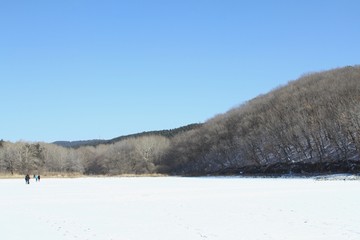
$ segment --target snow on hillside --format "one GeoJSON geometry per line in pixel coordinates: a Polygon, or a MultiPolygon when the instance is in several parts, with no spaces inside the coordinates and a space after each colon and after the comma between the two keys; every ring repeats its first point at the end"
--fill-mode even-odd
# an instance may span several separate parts
{"type": "Polygon", "coordinates": [[[360,203],[360,181],[317,181],[313,179],[209,178],[188,178],[163,177],[159,178],[91,178],[69,179],[43,179],[38,183],[32,180],[30,185],[25,185],[25,180],[13,179],[0,180],[1,228],[1,239],[12,240],[124,240],[220,240],[232,240],[243,239],[248,240],[315,239],[319,240],[360,239],[360,203]]]}

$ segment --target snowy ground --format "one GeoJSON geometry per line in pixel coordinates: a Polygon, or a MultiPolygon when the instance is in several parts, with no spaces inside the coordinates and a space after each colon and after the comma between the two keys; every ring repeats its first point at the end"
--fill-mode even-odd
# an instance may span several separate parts
{"type": "Polygon", "coordinates": [[[212,178],[161,178],[91,178],[69,179],[42,179],[40,184],[32,180],[30,185],[25,185],[25,180],[0,180],[0,213],[1,239],[8,240],[130,240],[221,240],[313,239],[319,240],[360,239],[360,181],[318,181],[310,179],[212,178]]]}

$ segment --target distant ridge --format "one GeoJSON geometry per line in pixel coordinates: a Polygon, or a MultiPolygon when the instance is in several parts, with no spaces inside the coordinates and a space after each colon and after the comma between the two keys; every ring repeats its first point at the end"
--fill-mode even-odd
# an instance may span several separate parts
{"type": "Polygon", "coordinates": [[[53,144],[64,147],[69,148],[78,148],[84,146],[96,146],[102,144],[111,144],[130,138],[134,138],[153,135],[157,135],[166,137],[171,138],[180,133],[189,131],[195,129],[199,128],[204,124],[200,123],[193,123],[195,124],[191,124],[177,128],[173,129],[166,130],[148,131],[144,131],[144,132],[127,135],[121,136],[108,140],[97,139],[89,140],[67,141],[57,141],[53,142],[53,144]]]}
{"type": "Polygon", "coordinates": [[[69,148],[78,148],[82,146],[94,146],[102,144],[106,144],[109,140],[94,139],[92,140],[88,140],[70,141],[56,141],[51,144],[53,144],[64,147],[69,148]]]}

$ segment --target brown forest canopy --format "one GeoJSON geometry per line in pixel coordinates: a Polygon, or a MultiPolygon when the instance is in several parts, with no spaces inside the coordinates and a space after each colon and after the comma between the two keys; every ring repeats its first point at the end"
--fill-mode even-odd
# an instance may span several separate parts
{"type": "Polygon", "coordinates": [[[17,142],[19,143],[0,142],[0,172],[10,173],[77,172],[88,174],[128,174],[160,173],[190,175],[256,173],[311,173],[334,172],[360,172],[360,65],[305,75],[283,87],[273,90],[225,113],[217,116],[206,122],[168,136],[159,134],[136,135],[94,146],[84,146],[77,148],[66,148],[52,144],[17,142]]]}

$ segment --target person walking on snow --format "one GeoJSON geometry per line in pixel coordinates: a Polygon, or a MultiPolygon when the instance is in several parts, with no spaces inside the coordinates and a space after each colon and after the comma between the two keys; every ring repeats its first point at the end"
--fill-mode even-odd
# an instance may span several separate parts
{"type": "Polygon", "coordinates": [[[30,176],[27,174],[25,177],[26,184],[29,184],[30,182],[30,176]]]}

